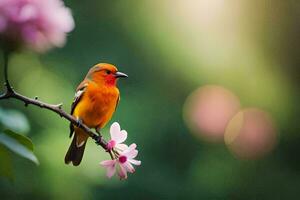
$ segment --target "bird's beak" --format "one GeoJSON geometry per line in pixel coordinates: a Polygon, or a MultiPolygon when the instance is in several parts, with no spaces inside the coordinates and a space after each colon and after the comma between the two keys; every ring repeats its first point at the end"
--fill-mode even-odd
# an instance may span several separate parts
{"type": "Polygon", "coordinates": [[[121,77],[126,78],[129,76],[127,74],[120,72],[116,72],[115,75],[116,78],[123,78],[121,77]]]}

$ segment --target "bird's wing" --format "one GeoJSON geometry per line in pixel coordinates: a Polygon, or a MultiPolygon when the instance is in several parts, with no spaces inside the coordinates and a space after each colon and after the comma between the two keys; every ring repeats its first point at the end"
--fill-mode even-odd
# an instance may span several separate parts
{"type": "MultiPolygon", "coordinates": [[[[83,83],[82,81],[78,87],[77,87],[73,102],[72,101],[71,110],[71,115],[72,115],[78,103],[83,95],[85,91],[87,86],[88,86],[88,82],[87,81],[83,81],[83,83]]],[[[70,137],[72,137],[74,131],[74,127],[72,123],[70,123],[70,137]]]]}
{"type": "Polygon", "coordinates": [[[116,110],[120,100],[120,96],[119,94],[115,107],[115,112],[116,110]]]}

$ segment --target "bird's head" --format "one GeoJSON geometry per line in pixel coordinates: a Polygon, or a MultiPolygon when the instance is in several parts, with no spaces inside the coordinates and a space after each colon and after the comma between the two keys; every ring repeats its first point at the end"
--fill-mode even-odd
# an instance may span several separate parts
{"type": "Polygon", "coordinates": [[[87,76],[87,78],[92,80],[96,82],[101,84],[105,84],[109,86],[113,86],[116,85],[118,78],[126,78],[128,77],[125,73],[119,72],[117,68],[114,65],[106,63],[99,63],[91,68],[88,73],[87,76]]]}

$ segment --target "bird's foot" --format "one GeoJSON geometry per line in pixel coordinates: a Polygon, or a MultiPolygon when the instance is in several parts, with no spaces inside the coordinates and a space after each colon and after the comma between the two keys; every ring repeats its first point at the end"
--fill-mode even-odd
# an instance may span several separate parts
{"type": "Polygon", "coordinates": [[[77,118],[76,126],[78,127],[82,127],[83,121],[79,118],[77,118]]]}
{"type": "Polygon", "coordinates": [[[98,127],[95,129],[97,134],[100,136],[101,136],[101,128],[98,127]]]}
{"type": "Polygon", "coordinates": [[[101,145],[102,143],[102,136],[100,135],[96,137],[95,138],[95,142],[97,145],[101,145]]]}

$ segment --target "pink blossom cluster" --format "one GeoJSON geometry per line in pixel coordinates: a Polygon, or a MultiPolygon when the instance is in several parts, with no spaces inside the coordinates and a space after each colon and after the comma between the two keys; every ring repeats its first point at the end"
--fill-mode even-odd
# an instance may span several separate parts
{"type": "Polygon", "coordinates": [[[138,154],[138,150],[136,149],[137,145],[134,143],[128,146],[127,145],[123,143],[127,138],[127,133],[125,130],[121,130],[120,125],[116,122],[115,122],[111,125],[110,130],[111,139],[108,143],[107,147],[110,152],[111,152],[112,160],[106,160],[101,162],[100,165],[107,169],[107,177],[110,178],[116,173],[116,170],[121,180],[122,179],[126,179],[127,177],[127,172],[132,173],[136,172],[135,171],[133,164],[137,166],[141,165],[141,161],[135,159],[135,158],[138,154]]]}
{"type": "Polygon", "coordinates": [[[74,21],[69,8],[65,7],[63,1],[59,0],[0,0],[0,38],[6,42],[8,41],[10,45],[26,47],[38,52],[43,52],[53,47],[62,47],[65,43],[67,33],[73,30],[74,26],[74,21]]]}

